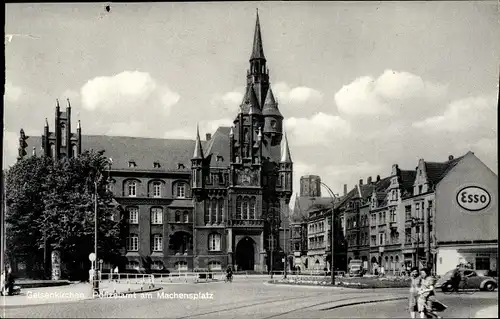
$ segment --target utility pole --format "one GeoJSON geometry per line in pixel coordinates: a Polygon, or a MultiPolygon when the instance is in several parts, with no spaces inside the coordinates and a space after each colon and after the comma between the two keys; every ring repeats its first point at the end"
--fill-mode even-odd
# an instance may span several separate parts
{"type": "Polygon", "coordinates": [[[432,271],[431,256],[431,233],[430,229],[431,225],[431,208],[429,205],[426,210],[427,212],[425,216],[425,222],[426,248],[426,268],[431,268],[432,271]]]}
{"type": "Polygon", "coordinates": [[[268,240],[270,244],[269,246],[270,252],[270,260],[269,264],[270,266],[270,270],[271,278],[273,278],[273,259],[274,241],[274,235],[271,233],[268,240]]]}

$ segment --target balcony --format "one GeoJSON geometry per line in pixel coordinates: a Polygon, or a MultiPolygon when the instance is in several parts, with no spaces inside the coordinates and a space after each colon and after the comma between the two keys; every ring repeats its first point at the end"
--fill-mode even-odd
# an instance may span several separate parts
{"type": "Polygon", "coordinates": [[[398,227],[398,223],[395,221],[391,221],[389,225],[391,229],[397,229],[398,227]]]}

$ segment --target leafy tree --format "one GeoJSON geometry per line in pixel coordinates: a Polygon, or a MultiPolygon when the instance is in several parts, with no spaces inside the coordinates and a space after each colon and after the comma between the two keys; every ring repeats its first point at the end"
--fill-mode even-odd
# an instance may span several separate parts
{"type": "Polygon", "coordinates": [[[120,229],[121,223],[111,219],[114,210],[112,194],[106,189],[107,183],[107,162],[102,152],[87,151],[76,158],[64,158],[58,161],[54,161],[44,157],[40,158],[34,157],[22,160],[12,167],[9,173],[7,193],[12,202],[8,201],[9,221],[15,227],[17,235],[13,245],[17,247],[22,246],[36,254],[47,243],[51,250],[56,249],[61,252],[62,263],[66,265],[69,275],[79,273],[82,278],[86,278],[86,272],[89,267],[88,254],[94,251],[95,222],[94,215],[95,194],[97,189],[98,215],[98,258],[116,264],[120,254],[120,249],[123,245],[120,239],[120,229]],[[31,175],[25,172],[27,168],[36,173],[39,178],[35,184],[31,183],[31,175]],[[28,200],[32,200],[36,207],[29,207],[28,200]],[[30,199],[21,201],[15,195],[30,199]],[[25,215],[28,210],[32,209],[29,214],[25,215]]]}
{"type": "Polygon", "coordinates": [[[16,256],[18,261],[22,261],[26,263],[28,269],[40,268],[35,266],[43,261],[43,250],[39,249],[40,239],[43,239],[43,231],[38,227],[37,222],[43,214],[45,206],[43,201],[43,197],[46,192],[46,178],[49,174],[50,168],[53,162],[49,157],[31,157],[26,159],[19,161],[7,171],[5,178],[6,204],[7,208],[6,213],[6,239],[8,259],[12,260],[16,256]]]}

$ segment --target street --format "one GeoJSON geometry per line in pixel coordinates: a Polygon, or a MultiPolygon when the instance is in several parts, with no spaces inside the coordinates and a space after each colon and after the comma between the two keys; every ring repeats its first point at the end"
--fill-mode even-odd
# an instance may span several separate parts
{"type": "MultiPolygon", "coordinates": [[[[219,282],[192,284],[162,284],[163,290],[143,295],[139,294],[125,298],[87,300],[76,302],[30,306],[12,307],[2,309],[2,317],[36,317],[40,318],[67,317],[108,317],[129,318],[133,317],[146,318],[211,318],[216,316],[226,318],[323,318],[346,317],[364,318],[373,317],[386,318],[407,317],[407,302],[406,297],[407,289],[382,289],[370,290],[293,286],[279,286],[264,284],[264,277],[246,278],[237,276],[232,283],[219,282]],[[344,305],[353,302],[370,302],[362,305],[344,305]],[[394,301],[372,302],[379,299],[393,300],[394,301]]],[[[498,297],[496,293],[478,292],[472,295],[443,295],[439,292],[437,297],[449,307],[442,317],[460,317],[465,318],[474,317],[476,312],[489,306],[498,304],[498,297]]]]}

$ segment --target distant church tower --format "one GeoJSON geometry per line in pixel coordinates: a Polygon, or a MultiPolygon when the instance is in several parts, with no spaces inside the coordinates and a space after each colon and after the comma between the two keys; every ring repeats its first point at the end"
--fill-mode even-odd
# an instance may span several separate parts
{"type": "Polygon", "coordinates": [[[302,176],[300,179],[300,196],[303,197],[321,197],[321,179],[319,176],[313,175],[308,175],[306,176],[302,176]]]}
{"type": "Polygon", "coordinates": [[[67,101],[68,105],[65,112],[61,112],[59,103],[56,99],[55,124],[54,132],[50,132],[47,118],[44,129],[44,133],[42,136],[42,142],[43,152],[45,156],[53,157],[55,159],[59,159],[65,157],[72,158],[81,154],[81,130],[80,121],[78,121],[76,134],[71,133],[71,107],[69,99],[67,101]]]}

